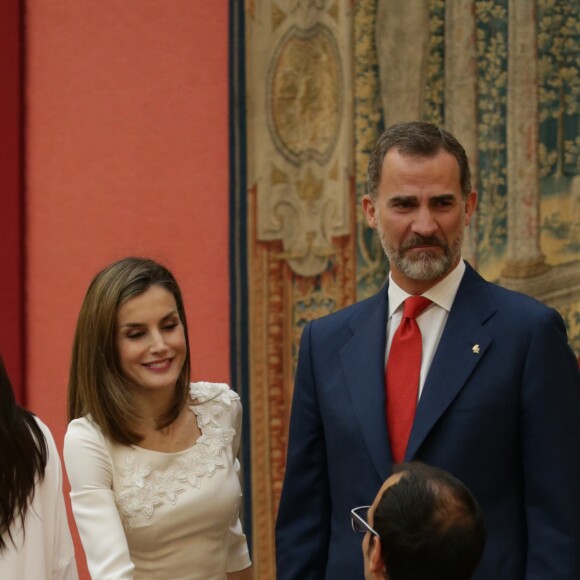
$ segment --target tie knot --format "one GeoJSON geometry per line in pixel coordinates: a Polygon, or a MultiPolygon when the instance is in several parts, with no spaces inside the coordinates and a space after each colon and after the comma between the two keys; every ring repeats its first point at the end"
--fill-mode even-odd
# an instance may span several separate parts
{"type": "Polygon", "coordinates": [[[409,318],[414,319],[420,315],[432,302],[431,300],[422,296],[411,296],[404,301],[404,305],[403,318],[409,318]]]}

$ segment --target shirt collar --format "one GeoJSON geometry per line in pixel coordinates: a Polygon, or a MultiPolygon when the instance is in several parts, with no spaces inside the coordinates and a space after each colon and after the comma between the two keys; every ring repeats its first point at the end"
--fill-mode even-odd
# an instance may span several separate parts
{"type": "MultiPolygon", "coordinates": [[[[463,260],[461,259],[456,267],[438,283],[428,290],[422,295],[448,312],[450,311],[452,305],[466,268],[463,260]]],[[[411,295],[399,287],[392,278],[389,272],[388,300],[389,310],[389,319],[393,314],[401,305],[411,295]]]]}

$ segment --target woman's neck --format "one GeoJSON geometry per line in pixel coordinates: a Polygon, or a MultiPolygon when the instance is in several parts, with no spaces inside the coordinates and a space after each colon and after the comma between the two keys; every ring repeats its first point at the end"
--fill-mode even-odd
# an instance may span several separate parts
{"type": "Polygon", "coordinates": [[[143,418],[142,431],[143,438],[139,446],[146,449],[163,452],[175,452],[182,451],[189,448],[194,445],[201,433],[195,414],[186,405],[180,412],[174,421],[170,424],[160,429],[158,427],[157,417],[143,418]]]}
{"type": "Polygon", "coordinates": [[[173,401],[173,391],[169,394],[156,392],[141,392],[134,394],[134,399],[138,416],[140,417],[139,422],[139,431],[146,431],[157,430],[159,425],[170,411],[173,401]]]}

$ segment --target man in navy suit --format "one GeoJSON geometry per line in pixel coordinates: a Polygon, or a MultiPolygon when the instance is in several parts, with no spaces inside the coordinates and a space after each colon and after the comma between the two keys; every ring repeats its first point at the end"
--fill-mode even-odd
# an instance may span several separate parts
{"type": "Polygon", "coordinates": [[[487,543],[474,580],[580,580],[580,376],[560,314],[531,298],[484,281],[461,257],[462,233],[471,220],[477,202],[464,149],[450,133],[428,123],[414,122],[392,126],[381,135],[369,162],[368,194],[363,199],[363,208],[370,226],[376,229],[391,266],[388,283],[376,296],[308,324],[303,331],[296,374],[285,478],[276,528],[277,580],[355,580],[364,578],[360,544],[350,528],[348,513],[352,508],[369,503],[393,470],[393,458],[386,414],[397,417],[397,408],[386,409],[385,366],[406,298],[421,295],[433,302],[416,320],[421,333],[422,349],[416,411],[402,461],[418,460],[450,472],[472,490],[484,513],[487,543]]]}

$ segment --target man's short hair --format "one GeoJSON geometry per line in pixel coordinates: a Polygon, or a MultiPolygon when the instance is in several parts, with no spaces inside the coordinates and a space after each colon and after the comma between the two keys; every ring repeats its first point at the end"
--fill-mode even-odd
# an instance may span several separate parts
{"type": "Polygon", "coordinates": [[[385,130],[379,138],[370,156],[367,173],[367,193],[373,201],[377,199],[377,193],[380,182],[383,162],[386,155],[390,149],[396,148],[403,154],[411,157],[428,158],[433,157],[443,150],[455,157],[459,167],[461,191],[465,198],[471,191],[471,174],[465,149],[453,135],[441,127],[431,123],[418,121],[394,124],[385,130]]]}
{"type": "Polygon", "coordinates": [[[458,480],[443,470],[416,462],[396,466],[393,473],[401,473],[400,479],[385,490],[374,512],[373,527],[381,538],[381,553],[389,580],[468,580],[473,574],[482,554],[486,537],[482,513],[476,500],[467,488],[458,480]]]}

